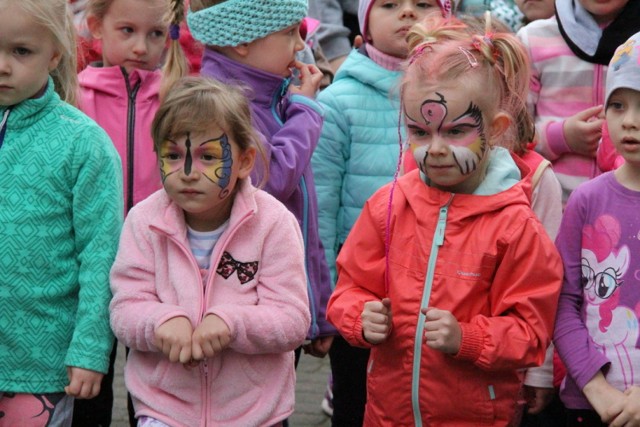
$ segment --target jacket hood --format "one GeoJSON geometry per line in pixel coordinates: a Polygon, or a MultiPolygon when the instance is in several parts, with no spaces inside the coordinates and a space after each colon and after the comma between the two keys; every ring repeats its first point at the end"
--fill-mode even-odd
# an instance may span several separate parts
{"type": "Polygon", "coordinates": [[[518,204],[530,205],[531,186],[529,176],[532,172],[526,164],[515,155],[502,148],[494,148],[491,153],[486,177],[474,194],[455,194],[443,191],[426,185],[419,170],[414,170],[398,180],[397,185],[398,190],[402,193],[415,212],[423,212],[423,204],[443,206],[450,202],[455,204],[457,215],[461,218],[479,215],[499,210],[511,205],[518,204]]]}
{"type": "MultiPolygon", "coordinates": [[[[101,67],[89,66],[86,70],[80,73],[78,77],[80,87],[107,94],[116,97],[122,97],[122,95],[127,93],[127,86],[124,80],[128,77],[129,83],[129,87],[133,87],[140,80],[140,87],[152,85],[159,87],[161,76],[160,70],[147,71],[149,70],[134,69],[129,74],[121,66],[101,67]]],[[[146,92],[148,97],[157,96],[157,90],[149,91],[139,92],[138,96],[146,92]]]]}
{"type": "Polygon", "coordinates": [[[346,79],[351,78],[373,87],[386,96],[390,96],[390,91],[399,94],[402,72],[400,71],[395,72],[387,70],[376,63],[358,50],[353,49],[339,69],[334,79],[334,83],[342,79],[346,79]]]}

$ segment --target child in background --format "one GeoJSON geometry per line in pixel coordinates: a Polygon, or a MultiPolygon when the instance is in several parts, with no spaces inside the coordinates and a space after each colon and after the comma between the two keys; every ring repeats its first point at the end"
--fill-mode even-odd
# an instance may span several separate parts
{"type": "MultiPolygon", "coordinates": [[[[80,89],[80,108],[106,130],[121,156],[124,172],[125,204],[126,213],[134,205],[159,189],[161,184],[153,149],[150,126],[159,104],[159,95],[163,72],[160,68],[169,33],[169,21],[166,17],[171,14],[172,29],[179,24],[183,17],[182,3],[168,0],[89,0],[87,7],[87,24],[94,39],[101,41],[102,63],[90,65],[79,74],[80,89]]],[[[178,33],[174,31],[164,71],[169,85],[175,80],[171,73],[180,76],[186,74],[187,65],[177,40],[178,33]]]]}
{"type": "Polygon", "coordinates": [[[600,174],[596,161],[596,153],[603,123],[602,107],[606,69],[615,49],[640,28],[640,2],[625,0],[602,2],[592,0],[556,1],[557,15],[551,18],[534,21],[520,30],[518,35],[525,45],[532,60],[532,78],[529,105],[536,122],[538,144],[535,149],[553,163],[554,170],[563,188],[563,204],[578,185],[600,174]]]}
{"type": "Polygon", "coordinates": [[[605,173],[577,188],[572,194],[567,204],[556,244],[563,259],[565,271],[563,287],[559,302],[554,341],[567,369],[567,375],[561,391],[561,396],[569,415],[567,426],[638,426],[640,417],[638,403],[640,379],[636,370],[640,364],[638,306],[640,302],[640,285],[637,268],[640,263],[640,242],[638,238],[640,201],[640,33],[636,33],[618,49],[609,66],[606,84],[605,115],[612,143],[625,162],[615,171],[605,173]]]}
{"type": "MultiPolygon", "coordinates": [[[[187,64],[179,44],[177,26],[183,19],[182,1],[164,0],[88,0],[85,11],[87,27],[90,31],[92,39],[100,44],[102,62],[90,64],[79,73],[80,94],[79,107],[107,131],[121,158],[123,170],[125,213],[134,205],[162,187],[151,137],[151,123],[159,105],[159,100],[162,84],[168,85],[177,77],[187,73],[187,64]],[[164,70],[160,69],[170,32],[171,40],[164,70]]],[[[107,425],[111,422],[113,370],[117,349],[115,345],[111,360],[111,370],[103,381],[101,394],[94,400],[83,402],[75,408],[74,423],[78,426],[107,425]]]]}
{"type": "Polygon", "coordinates": [[[338,256],[338,283],[328,305],[328,316],[349,343],[372,349],[368,370],[365,425],[468,426],[484,423],[505,427],[514,421],[522,380],[521,369],[543,362],[553,324],[562,271],[558,253],[529,206],[530,179],[524,175],[530,170],[504,147],[517,138],[526,115],[527,56],[513,34],[497,32],[472,37],[462,22],[455,19],[431,15],[409,32],[409,46],[413,49],[400,93],[409,143],[419,168],[377,191],[367,203],[338,256]]]}
{"type": "Polygon", "coordinates": [[[111,295],[107,278],[116,252],[122,219],[122,173],[118,155],[105,132],[74,106],[77,87],[75,35],[67,0],[0,0],[0,233],[2,244],[2,258],[0,272],[0,344],[0,402],[1,424],[9,426],[71,425],[74,400],[91,398],[99,393],[101,380],[108,367],[113,338],[109,325],[108,305],[111,295]]]}
{"type": "Polygon", "coordinates": [[[308,289],[311,311],[311,325],[307,338],[312,342],[305,346],[305,352],[321,357],[326,354],[336,331],[325,317],[326,306],[331,290],[331,280],[318,230],[318,208],[311,164],[311,156],[317,144],[322,126],[321,107],[313,100],[323,76],[316,66],[296,61],[296,53],[305,47],[298,27],[307,13],[307,0],[264,0],[257,2],[250,0],[191,0],[188,16],[189,27],[194,37],[206,46],[201,69],[202,74],[233,84],[239,84],[248,88],[255,128],[263,135],[270,173],[264,189],[286,205],[297,217],[304,238],[308,289]],[[297,86],[290,84],[293,71],[297,71],[301,84],[297,86]]]}
{"type": "MultiPolygon", "coordinates": [[[[402,0],[390,2],[386,0],[361,0],[359,6],[360,29],[366,42],[358,49],[351,51],[331,85],[319,94],[318,101],[324,108],[325,116],[321,137],[312,159],[312,163],[318,196],[319,228],[327,260],[335,283],[335,259],[367,199],[378,189],[392,180],[396,169],[398,154],[399,87],[402,64],[408,53],[406,35],[410,27],[424,17],[428,8],[437,7],[436,1],[402,0]]],[[[368,349],[352,347],[340,336],[335,336],[330,352],[333,382],[333,424],[339,426],[362,426],[366,397],[366,365],[369,355],[368,349]]]]}
{"type": "Polygon", "coordinates": [[[159,162],[164,188],[134,207],[126,218],[119,249],[111,274],[111,283],[114,296],[111,305],[111,323],[117,338],[131,349],[125,369],[125,382],[132,396],[140,426],[188,426],[207,425],[230,426],[275,426],[293,412],[295,379],[293,350],[303,342],[310,321],[304,263],[304,251],[301,233],[295,217],[275,198],[252,186],[249,178],[260,143],[252,128],[249,105],[240,89],[197,76],[180,80],[168,93],[153,122],[153,138],[159,162]]]}
{"type": "Polygon", "coordinates": [[[543,19],[547,19],[553,17],[555,12],[555,0],[515,0],[516,5],[523,15],[522,24],[526,25],[536,20],[543,19]]]}

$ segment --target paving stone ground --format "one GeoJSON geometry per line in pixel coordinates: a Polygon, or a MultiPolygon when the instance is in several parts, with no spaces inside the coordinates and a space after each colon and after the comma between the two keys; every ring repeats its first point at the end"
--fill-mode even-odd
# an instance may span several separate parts
{"type": "MultiPolygon", "coordinates": [[[[290,427],[330,427],[330,419],[322,411],[320,405],[326,386],[327,376],[330,369],[328,357],[321,359],[315,358],[308,355],[302,355],[297,371],[296,400],[296,409],[289,421],[290,427]]],[[[124,348],[119,346],[115,369],[114,388],[114,405],[112,427],[128,427],[128,422],[126,406],[126,393],[123,376],[124,358],[124,348]]]]}

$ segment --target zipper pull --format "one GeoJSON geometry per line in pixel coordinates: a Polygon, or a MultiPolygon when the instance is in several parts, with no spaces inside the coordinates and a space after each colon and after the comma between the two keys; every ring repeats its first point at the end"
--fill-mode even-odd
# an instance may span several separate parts
{"type": "Polygon", "coordinates": [[[285,78],[281,87],[280,94],[281,97],[284,97],[286,94],[289,86],[291,82],[291,78],[289,77],[290,78],[285,78]]]}

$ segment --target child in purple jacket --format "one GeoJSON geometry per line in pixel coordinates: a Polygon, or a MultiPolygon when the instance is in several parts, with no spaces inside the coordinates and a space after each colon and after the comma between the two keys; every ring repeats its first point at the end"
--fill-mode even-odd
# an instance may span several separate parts
{"type": "Polygon", "coordinates": [[[312,322],[307,337],[311,343],[304,348],[306,352],[322,357],[327,353],[336,330],[327,322],[325,314],[327,302],[332,290],[330,276],[318,230],[318,215],[317,200],[310,160],[320,136],[323,120],[320,106],[313,100],[323,75],[315,65],[304,64],[296,60],[296,53],[305,47],[299,31],[300,24],[307,13],[307,0],[236,0],[230,1],[208,0],[191,0],[187,21],[194,38],[205,45],[201,71],[203,75],[245,87],[250,98],[254,125],[263,136],[269,167],[269,177],[264,189],[282,202],[297,218],[304,237],[307,280],[312,322]],[[290,85],[294,71],[301,82],[300,86],[290,85]]]}

